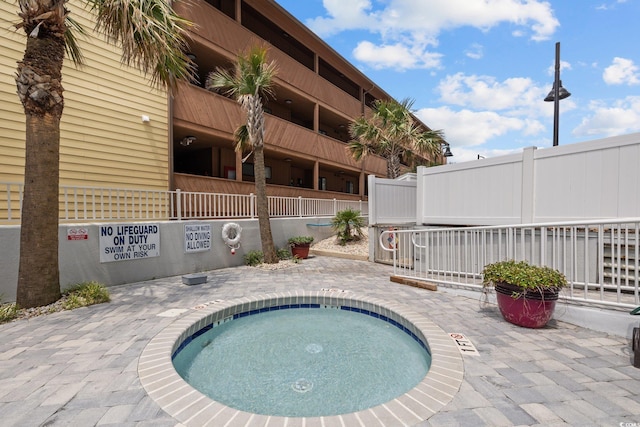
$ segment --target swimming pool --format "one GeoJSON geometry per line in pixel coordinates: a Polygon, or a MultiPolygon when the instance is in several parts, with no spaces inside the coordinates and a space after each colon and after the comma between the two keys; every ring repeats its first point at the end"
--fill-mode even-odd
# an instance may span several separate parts
{"type": "MultiPolygon", "coordinates": [[[[261,415],[232,408],[208,397],[183,380],[173,367],[172,356],[199,332],[209,325],[220,325],[237,315],[268,310],[275,307],[315,304],[333,307],[349,307],[354,311],[386,318],[391,324],[395,323],[405,332],[423,343],[432,355],[431,367],[419,383],[404,394],[370,408],[339,415],[318,417],[305,417],[308,423],[319,422],[330,425],[413,425],[430,417],[450,401],[458,390],[463,376],[462,358],[452,341],[440,328],[428,319],[408,310],[404,306],[368,297],[359,296],[349,292],[323,291],[314,292],[288,292],[205,304],[176,321],[151,340],[140,357],[138,369],[140,379],[146,391],[165,411],[185,425],[286,425],[298,417],[261,415]]],[[[308,387],[308,383],[302,382],[300,388],[308,387]]]]}
{"type": "Polygon", "coordinates": [[[328,416],[358,411],[387,402],[416,386],[428,371],[431,358],[424,343],[403,329],[401,325],[375,313],[346,306],[322,306],[318,304],[289,304],[233,315],[233,321],[207,326],[186,340],[174,354],[173,359],[177,372],[190,384],[209,397],[233,408],[258,414],[295,417],[328,416]]]}

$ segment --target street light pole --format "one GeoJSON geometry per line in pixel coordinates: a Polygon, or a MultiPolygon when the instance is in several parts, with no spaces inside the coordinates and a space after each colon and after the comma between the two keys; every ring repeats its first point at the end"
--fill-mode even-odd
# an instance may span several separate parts
{"type": "Polygon", "coordinates": [[[554,101],[554,119],[553,142],[553,146],[558,146],[559,120],[559,101],[568,97],[571,95],[567,90],[562,87],[562,83],[560,79],[560,42],[557,42],[555,46],[555,73],[553,87],[552,91],[547,96],[544,100],[547,102],[554,101]]]}

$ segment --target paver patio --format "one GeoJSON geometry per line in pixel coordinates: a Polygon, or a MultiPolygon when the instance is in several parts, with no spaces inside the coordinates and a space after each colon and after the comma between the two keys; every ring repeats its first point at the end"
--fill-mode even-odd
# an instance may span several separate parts
{"type": "Polygon", "coordinates": [[[250,295],[296,290],[316,291],[325,288],[336,288],[400,303],[414,311],[427,316],[447,332],[463,333],[475,346],[480,356],[464,355],[464,380],[458,393],[446,407],[421,425],[427,426],[598,425],[607,426],[640,425],[640,370],[632,366],[630,340],[559,322],[540,330],[519,328],[502,320],[496,306],[482,307],[479,300],[442,291],[433,292],[390,282],[392,267],[360,261],[317,256],[288,269],[270,271],[247,267],[240,267],[211,271],[206,285],[184,286],[179,276],[136,283],[110,288],[113,302],[0,325],[0,426],[107,426],[173,426],[178,424],[147,395],[138,378],[138,358],[150,339],[176,319],[170,309],[189,310],[201,303],[218,299],[228,300],[250,295]]]}

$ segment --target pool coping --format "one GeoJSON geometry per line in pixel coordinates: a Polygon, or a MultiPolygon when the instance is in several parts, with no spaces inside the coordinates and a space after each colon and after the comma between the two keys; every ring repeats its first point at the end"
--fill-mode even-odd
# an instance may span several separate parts
{"type": "Polygon", "coordinates": [[[289,426],[302,425],[309,426],[380,425],[384,426],[415,425],[429,418],[452,400],[461,385],[464,372],[463,359],[454,343],[444,331],[429,319],[397,303],[340,290],[323,290],[315,292],[295,291],[259,295],[231,300],[213,301],[198,305],[156,335],[143,350],[138,363],[138,375],[143,387],[151,398],[166,412],[185,426],[289,426]],[[419,384],[406,393],[385,403],[360,411],[343,415],[316,417],[285,417],[254,414],[230,408],[206,396],[184,381],[176,371],[172,362],[172,355],[184,340],[211,323],[221,322],[235,314],[275,306],[311,303],[334,306],[348,306],[377,313],[400,323],[424,341],[431,353],[431,367],[419,384]]]}

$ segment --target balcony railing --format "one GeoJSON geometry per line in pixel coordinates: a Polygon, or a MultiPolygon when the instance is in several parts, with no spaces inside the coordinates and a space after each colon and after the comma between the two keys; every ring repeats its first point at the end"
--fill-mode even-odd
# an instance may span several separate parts
{"type": "MultiPolygon", "coordinates": [[[[60,210],[59,221],[65,222],[173,220],[213,219],[232,218],[257,218],[256,199],[255,194],[232,194],[193,192],[177,190],[173,191],[105,188],[76,186],[60,186],[60,210]]],[[[269,196],[268,200],[270,217],[300,217],[333,216],[339,211],[349,208],[360,211],[364,216],[368,212],[368,202],[348,200],[269,196]]],[[[0,186],[0,224],[12,224],[20,222],[24,187],[22,183],[2,182],[0,186]]]]}

